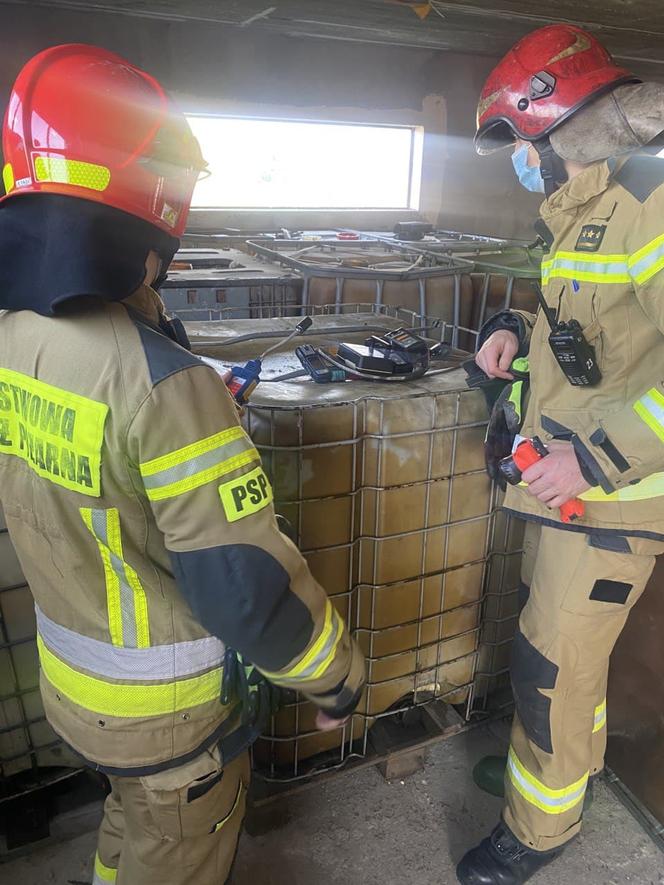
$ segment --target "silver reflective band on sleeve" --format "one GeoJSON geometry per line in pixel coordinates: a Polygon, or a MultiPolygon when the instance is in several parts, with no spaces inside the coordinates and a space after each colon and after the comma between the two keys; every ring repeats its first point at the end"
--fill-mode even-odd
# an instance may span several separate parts
{"type": "Polygon", "coordinates": [[[208,470],[225,461],[236,457],[254,448],[248,440],[240,438],[179,464],[143,478],[144,487],[149,490],[178,483],[204,471],[208,470]]]}
{"type": "Polygon", "coordinates": [[[304,680],[320,678],[327,670],[334,660],[338,646],[344,631],[344,622],[327,599],[325,620],[321,634],[301,660],[290,669],[279,673],[273,673],[266,671],[262,671],[271,681],[284,686],[304,680]]]}
{"type": "Polygon", "coordinates": [[[148,461],[140,463],[139,468],[147,496],[152,501],[159,501],[179,496],[259,460],[259,455],[252,442],[240,426],[235,426],[148,461]]]}
{"type": "Polygon", "coordinates": [[[638,284],[643,284],[661,270],[664,265],[664,235],[660,235],[650,242],[640,250],[630,256],[628,261],[630,273],[634,281],[638,284]]]}
{"type": "Polygon", "coordinates": [[[38,632],[48,648],[62,660],[74,667],[84,669],[98,676],[125,681],[168,680],[190,676],[221,666],[225,649],[224,644],[215,637],[210,637],[167,645],[144,648],[133,648],[116,646],[80,634],[54,622],[35,605],[38,632]]]}
{"type": "Polygon", "coordinates": [[[651,388],[633,406],[635,412],[648,427],[664,442],[664,395],[656,388],[651,388]]]}

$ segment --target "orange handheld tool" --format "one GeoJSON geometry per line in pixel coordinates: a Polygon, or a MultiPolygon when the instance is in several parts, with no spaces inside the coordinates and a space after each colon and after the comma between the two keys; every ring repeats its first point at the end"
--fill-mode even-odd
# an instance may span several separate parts
{"type": "MultiPolygon", "coordinates": [[[[501,461],[499,467],[501,473],[510,484],[515,485],[519,484],[525,471],[550,453],[538,436],[531,439],[523,439],[512,454],[501,461]]],[[[560,508],[562,522],[569,523],[583,517],[585,510],[583,502],[578,497],[564,503],[560,508]]]]}

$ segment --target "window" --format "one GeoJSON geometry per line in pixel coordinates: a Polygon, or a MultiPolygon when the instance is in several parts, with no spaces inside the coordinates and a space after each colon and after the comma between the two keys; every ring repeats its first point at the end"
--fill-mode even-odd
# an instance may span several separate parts
{"type": "Polygon", "coordinates": [[[211,175],[198,181],[192,204],[194,208],[255,209],[418,209],[422,160],[422,131],[420,127],[365,125],[192,115],[187,118],[208,162],[211,175]]]}

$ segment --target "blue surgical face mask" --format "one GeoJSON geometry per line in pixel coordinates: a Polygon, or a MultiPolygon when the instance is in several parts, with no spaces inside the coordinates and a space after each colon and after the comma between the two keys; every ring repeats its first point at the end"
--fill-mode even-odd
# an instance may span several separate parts
{"type": "Polygon", "coordinates": [[[524,143],[512,156],[512,162],[517,176],[522,186],[529,191],[539,193],[545,193],[545,187],[539,166],[529,166],[528,161],[529,143],[524,143]]]}

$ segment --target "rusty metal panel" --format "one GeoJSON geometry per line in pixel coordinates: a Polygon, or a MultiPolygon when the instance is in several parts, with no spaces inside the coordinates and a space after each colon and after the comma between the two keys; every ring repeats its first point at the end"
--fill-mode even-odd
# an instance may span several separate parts
{"type": "Polygon", "coordinates": [[[634,794],[664,826],[664,678],[664,643],[661,638],[664,625],[664,555],[658,558],[654,572],[643,596],[633,610],[612,656],[609,684],[608,708],[609,741],[607,763],[634,794]]]}

